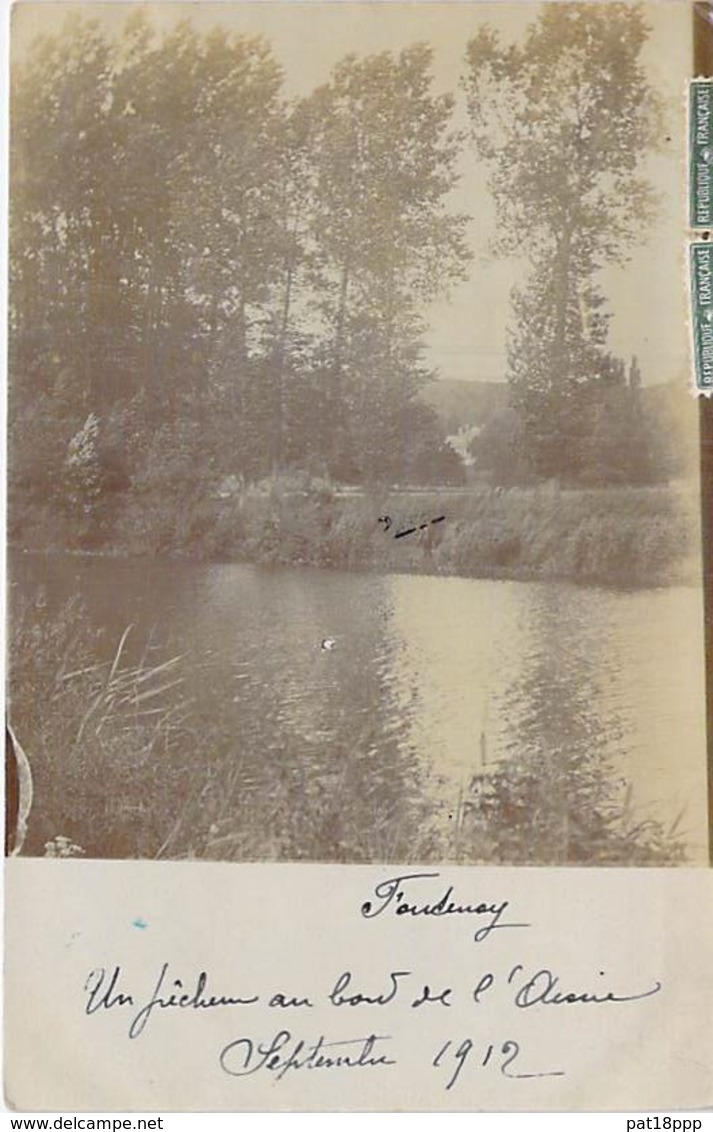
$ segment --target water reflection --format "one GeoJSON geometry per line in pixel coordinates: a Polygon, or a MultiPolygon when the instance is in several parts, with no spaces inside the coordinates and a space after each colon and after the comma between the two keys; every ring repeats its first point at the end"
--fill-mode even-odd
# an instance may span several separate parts
{"type": "Polygon", "coordinates": [[[505,729],[498,735],[496,765],[473,782],[465,823],[476,858],[520,863],[583,864],[593,859],[602,864],[681,863],[687,852],[705,859],[706,842],[704,714],[700,680],[701,665],[682,700],[672,695],[671,653],[652,650],[652,636],[681,642],[695,658],[697,644],[701,646],[700,623],[693,624],[696,603],[691,592],[671,601],[669,592],[631,595],[541,586],[530,597],[527,662],[513,681],[498,690],[495,710],[505,729]],[[674,791],[662,794],[660,781],[651,789],[664,765],[674,780],[677,766],[682,768],[674,791]],[[698,754],[698,792],[692,788],[691,751],[698,754]],[[649,712],[656,715],[656,732],[650,731],[649,712]],[[698,718],[691,720],[691,705],[697,704],[698,718]],[[641,703],[642,684],[647,686],[645,703],[641,703]],[[684,735],[691,746],[680,746],[684,735]]]}
{"type": "MultiPolygon", "coordinates": [[[[363,616],[364,593],[331,575],[325,587],[322,575],[253,571],[242,589],[239,621],[234,628],[234,644],[224,616],[218,616],[212,631],[218,653],[225,658],[232,653],[234,686],[230,714],[235,731],[235,750],[244,763],[239,789],[249,780],[266,836],[259,855],[299,859],[362,860],[407,858],[423,809],[420,787],[421,772],[408,737],[410,722],[409,706],[395,702],[389,679],[396,642],[384,631],[380,616],[363,616]],[[326,636],[335,642],[331,650],[320,647],[326,636]]],[[[208,574],[205,604],[219,613],[234,605],[235,572],[230,568],[215,568],[208,574]]],[[[215,822],[205,849],[211,856],[228,850],[236,838],[230,800],[226,799],[226,812],[215,822]]],[[[388,583],[377,578],[369,583],[370,601],[385,614],[388,608],[388,583]]]]}
{"type": "Polygon", "coordinates": [[[603,690],[609,669],[597,631],[592,629],[576,590],[541,587],[533,598],[529,619],[528,662],[513,680],[498,691],[495,700],[496,714],[504,723],[496,751],[496,765],[475,780],[464,823],[477,855],[519,863],[582,864],[591,859],[606,863],[628,858],[637,846],[622,843],[629,828],[625,783],[620,773],[626,738],[616,706],[603,690]]]}
{"type": "Polygon", "coordinates": [[[679,859],[662,836],[680,814],[689,859],[704,861],[706,852],[705,757],[702,667],[695,658],[701,623],[698,593],[682,589],[620,594],[561,585],[506,583],[455,578],[348,575],[316,571],[23,555],[14,565],[11,600],[43,592],[34,615],[43,626],[57,625],[66,598],[81,593],[90,625],[102,632],[91,643],[94,659],[108,662],[125,627],[133,623],[125,662],[157,664],[181,653],[183,723],[170,731],[162,757],[130,760],[106,729],[76,754],[73,772],[60,757],[74,725],[66,694],[42,693],[40,676],[24,677],[19,655],[11,659],[13,721],[34,756],[42,804],[35,816],[29,851],[41,852],[45,840],[64,832],[94,855],[204,856],[234,859],[459,860],[547,863],[646,863],[679,859]]]}

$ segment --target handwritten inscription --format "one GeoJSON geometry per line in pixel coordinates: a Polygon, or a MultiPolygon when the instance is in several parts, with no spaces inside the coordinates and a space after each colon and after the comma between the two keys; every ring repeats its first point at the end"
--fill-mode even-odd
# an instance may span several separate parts
{"type": "MultiPolygon", "coordinates": [[[[92,969],[84,982],[84,1014],[96,1020],[107,1014],[124,1014],[128,1040],[144,1038],[156,1019],[194,1012],[214,1012],[239,1021],[239,1026],[219,1035],[215,1067],[230,1078],[270,1077],[277,1083],[303,1070],[387,1072],[398,1064],[399,1035],[406,1017],[444,1018],[448,1028],[428,1053],[435,1081],[448,1092],[476,1072],[494,1073],[514,1081],[565,1076],[566,1066],[542,1064],[536,1045],[529,1050],[505,1031],[507,1012],[550,1013],[555,1008],[569,1016],[579,1011],[630,1010],[663,991],[662,981],[640,977],[626,981],[610,978],[604,970],[590,971],[583,979],[571,979],[553,965],[531,964],[523,954],[520,962],[499,963],[491,941],[501,929],[526,929],[531,926],[511,913],[509,900],[458,895],[453,884],[444,884],[438,872],[397,873],[379,881],[355,911],[363,920],[393,919],[408,923],[475,922],[474,943],[488,946],[473,954],[486,957],[467,973],[449,981],[438,957],[424,965],[394,962],[365,976],[351,966],[316,972],[308,968],[309,986],[284,986],[277,970],[273,986],[250,987],[239,976],[233,986],[222,986],[210,970],[180,971],[167,958],[157,964],[155,976],[143,990],[132,984],[121,963],[92,969]],[[319,1021],[306,1031],[290,1022],[264,1034],[265,1011],[319,1021]],[[463,1025],[465,1009],[478,1019],[478,1030],[468,1036],[445,1036],[463,1025]],[[355,1019],[354,1029],[347,1032],[328,1033],[329,1019],[355,1019]],[[449,1017],[458,1018],[450,1029],[449,1017]]],[[[397,944],[407,949],[413,930],[406,936],[397,933],[397,944]]]]}
{"type": "MultiPolygon", "coordinates": [[[[637,1001],[657,994],[662,988],[661,982],[657,981],[650,987],[642,991],[633,993],[616,993],[610,990],[601,991],[559,990],[560,980],[558,976],[548,969],[541,969],[523,983],[515,995],[514,1006],[524,1009],[537,1005],[556,1005],[620,1003],[637,1001]]],[[[510,972],[509,981],[523,968],[518,963],[510,972]]],[[[604,972],[599,972],[600,977],[604,977],[604,972]]]]}
{"type": "MultiPolygon", "coordinates": [[[[98,1012],[137,1007],[132,1015],[128,1031],[129,1039],[136,1039],[142,1035],[154,1011],[189,1010],[203,1011],[265,1004],[272,1009],[312,1009],[315,1004],[310,997],[279,992],[267,995],[207,994],[208,972],[201,971],[191,983],[193,989],[187,992],[183,979],[169,977],[169,965],[166,961],[162,966],[153,991],[146,1000],[124,989],[122,968],[117,964],[110,973],[103,967],[91,971],[85,983],[85,1014],[89,1016],[98,1012]]],[[[663,988],[659,980],[641,989],[613,989],[605,984],[584,988],[567,986],[556,972],[548,968],[529,971],[519,962],[506,975],[486,970],[469,991],[472,1002],[478,1005],[497,988],[509,988],[508,1000],[516,1009],[524,1010],[539,1006],[618,1005],[635,1002],[657,995],[663,988]]],[[[384,1007],[398,999],[416,1009],[426,1005],[448,1007],[452,1005],[454,989],[422,980],[413,972],[407,970],[391,971],[384,975],[378,985],[372,984],[367,988],[357,983],[350,970],[339,974],[318,1004],[334,1007],[384,1007]]],[[[597,978],[605,979],[605,972],[599,971],[597,978]]]]}
{"type": "Polygon", "coordinates": [[[374,888],[374,899],[366,900],[361,907],[361,915],[367,918],[374,918],[388,911],[397,916],[420,917],[472,916],[485,918],[485,922],[474,934],[474,942],[484,942],[494,930],[505,928],[529,928],[529,923],[499,922],[509,906],[509,901],[493,902],[462,902],[454,898],[454,888],[451,884],[434,900],[417,899],[410,895],[415,882],[440,878],[440,873],[435,872],[402,874],[380,882],[374,888]]]}
{"type": "Polygon", "coordinates": [[[409,971],[399,971],[390,973],[387,980],[387,988],[380,992],[366,994],[351,989],[352,979],[352,972],[346,971],[340,975],[329,995],[329,1002],[334,1006],[353,1006],[366,1004],[377,1006],[386,1006],[396,997],[399,987],[399,980],[410,975],[409,971]]]}
{"type": "MultiPolygon", "coordinates": [[[[519,1043],[509,1038],[497,1048],[493,1043],[489,1043],[479,1064],[478,1068],[485,1068],[490,1064],[497,1067],[501,1075],[513,1079],[530,1079],[542,1077],[564,1076],[564,1070],[543,1070],[535,1072],[520,1071],[513,1066],[521,1052],[519,1043]]],[[[445,1087],[447,1091],[454,1086],[466,1062],[475,1049],[476,1060],[483,1051],[478,1049],[475,1041],[467,1037],[458,1046],[450,1039],[440,1048],[432,1063],[433,1067],[437,1069],[443,1065],[449,1075],[445,1087]]]]}
{"type": "MultiPolygon", "coordinates": [[[[143,1032],[154,1009],[164,1010],[179,1009],[208,1010],[223,1007],[247,1006],[258,1003],[260,996],[215,995],[206,993],[208,975],[204,970],[197,975],[193,991],[187,991],[182,979],[168,979],[169,964],[165,962],[162,966],[152,994],[133,1017],[127,1035],[132,1039],[138,1038],[143,1032]]],[[[121,966],[116,966],[108,978],[105,968],[97,968],[91,972],[84,986],[88,996],[85,1013],[90,1015],[101,1009],[110,1010],[118,1007],[135,1006],[134,994],[126,993],[120,988],[121,966]]]]}
{"type": "MultiPolygon", "coordinates": [[[[395,532],[393,536],[397,540],[426,530],[431,526],[444,522],[446,517],[442,515],[432,519],[427,522],[408,527],[395,532]]],[[[387,533],[393,525],[393,521],[391,517],[387,515],[379,516],[378,522],[387,533]]]]}
{"type": "Polygon", "coordinates": [[[302,1039],[295,1039],[289,1031],[283,1029],[271,1039],[261,1043],[247,1037],[242,1037],[228,1043],[220,1053],[219,1062],[224,1072],[235,1077],[249,1076],[261,1070],[266,1070],[274,1074],[276,1080],[281,1080],[290,1070],[347,1068],[356,1069],[387,1067],[397,1065],[396,1060],[381,1051],[384,1043],[392,1040],[389,1036],[372,1034],[367,1037],[327,1041],[323,1034],[312,1044],[302,1039]]]}
{"type": "MultiPolygon", "coordinates": [[[[290,1031],[282,1030],[264,1042],[248,1037],[240,1037],[228,1043],[219,1054],[220,1069],[233,1078],[250,1076],[263,1070],[273,1074],[276,1081],[282,1080],[290,1071],[305,1069],[371,1069],[397,1066],[397,1060],[386,1049],[385,1043],[393,1043],[391,1035],[377,1035],[328,1041],[321,1034],[313,1043],[309,1039],[297,1038],[290,1031]]],[[[510,1038],[497,1046],[491,1043],[478,1050],[475,1040],[467,1038],[458,1043],[449,1039],[437,1050],[431,1066],[446,1073],[443,1082],[447,1091],[453,1088],[471,1054],[475,1051],[475,1059],[481,1057],[477,1067],[483,1069],[488,1067],[511,1079],[528,1079],[566,1075],[563,1070],[526,1071],[516,1066],[521,1053],[520,1043],[510,1038]]]]}
{"type": "MultiPolygon", "coordinates": [[[[272,1038],[262,1039],[243,1034],[228,1041],[218,1053],[218,1064],[223,1073],[235,1078],[249,1077],[263,1070],[277,1082],[299,1070],[387,1069],[397,1065],[395,1040],[389,1033],[372,1033],[337,1039],[321,1033],[314,1039],[295,1035],[291,1030],[279,1029],[272,1038]]],[[[143,1034],[154,1011],[250,1008],[262,1002],[271,1009],[312,1010],[315,1004],[309,996],[276,992],[263,996],[257,994],[209,993],[210,976],[203,970],[190,984],[193,990],[186,990],[184,980],[171,977],[169,963],[163,963],[151,994],[145,1001],[123,988],[123,971],[117,964],[110,973],[104,968],[93,969],[86,982],[86,1014],[130,1008],[128,1038],[134,1040],[143,1034]]],[[[506,973],[484,971],[470,990],[470,1001],[477,1007],[499,989],[508,993],[509,1004],[521,1011],[540,1007],[621,1006],[649,998],[663,989],[659,980],[641,989],[612,988],[604,984],[594,989],[567,986],[556,972],[546,967],[531,971],[518,962],[506,973]]],[[[413,1010],[448,1010],[454,1003],[455,988],[420,979],[417,974],[405,969],[385,973],[377,983],[361,984],[349,969],[336,976],[325,996],[315,999],[321,1005],[359,1014],[359,1008],[383,1011],[396,1001],[413,1010]]],[[[566,1075],[564,1069],[534,1066],[514,1038],[492,1041],[469,1038],[446,1040],[433,1055],[432,1068],[439,1071],[441,1084],[448,1092],[455,1086],[467,1062],[472,1069],[492,1071],[515,1081],[566,1075]]]]}

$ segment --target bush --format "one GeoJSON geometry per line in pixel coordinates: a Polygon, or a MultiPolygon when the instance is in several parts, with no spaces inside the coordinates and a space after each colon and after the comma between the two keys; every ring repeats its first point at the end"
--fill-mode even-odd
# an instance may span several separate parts
{"type": "Polygon", "coordinates": [[[677,821],[667,828],[660,822],[637,814],[632,805],[632,789],[616,778],[608,761],[596,750],[596,742],[578,750],[546,752],[526,744],[495,769],[473,779],[463,807],[459,840],[463,858],[474,863],[525,865],[669,866],[686,863],[686,845],[677,832],[677,821]]]}

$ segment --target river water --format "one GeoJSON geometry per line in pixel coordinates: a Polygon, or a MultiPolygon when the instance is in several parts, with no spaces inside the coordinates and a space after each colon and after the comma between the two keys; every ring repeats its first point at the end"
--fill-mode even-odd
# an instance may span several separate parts
{"type": "MultiPolygon", "coordinates": [[[[359,774],[376,782],[387,764],[409,752],[399,774],[419,773],[419,788],[452,815],[467,797],[473,779],[489,775],[528,754],[566,798],[569,774],[596,750],[599,773],[629,787],[628,805],[640,821],[675,822],[691,862],[704,862],[707,840],[702,619],[700,591],[679,587],[623,592],[565,584],[366,574],[140,559],[20,555],[12,560],[10,602],[24,594],[49,623],[69,596],[80,594],[92,626],[103,631],[96,649],[108,660],[125,628],[131,624],[130,651],[149,649],[157,661],[180,653],[184,688],[201,717],[215,721],[231,739],[233,752],[255,767],[270,761],[315,770],[317,790],[338,781],[346,810],[361,791],[359,774]],[[335,779],[335,766],[357,744],[366,753],[351,778],[335,779]]],[[[14,712],[43,711],[28,689],[16,689],[14,712]]],[[[519,814],[511,810],[515,840],[519,814]]]]}

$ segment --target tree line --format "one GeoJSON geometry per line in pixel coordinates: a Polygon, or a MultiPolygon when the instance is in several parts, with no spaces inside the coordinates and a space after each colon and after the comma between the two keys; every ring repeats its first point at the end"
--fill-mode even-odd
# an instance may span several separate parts
{"type": "MultiPolygon", "coordinates": [[[[498,219],[498,253],[526,252],[531,272],[514,294],[508,357],[511,419],[495,446],[500,459],[516,444],[523,479],[607,477],[606,445],[617,421],[616,449],[647,446],[646,423],[635,393],[639,383],[606,348],[608,312],[596,278],[601,266],[623,256],[652,196],[638,172],[641,158],[655,142],[661,111],[642,70],[640,52],[648,32],[640,9],[626,5],[546,5],[522,46],[502,45],[486,27],[468,45],[463,82],[471,126],[455,128],[455,95],[434,92],[428,45],[341,60],[324,83],[305,97],[287,98],[281,67],[268,42],[216,29],[202,35],[186,21],[159,36],[141,11],[131,13],[117,37],[108,37],[97,22],[74,15],[59,34],[41,36],[13,70],[11,97],[10,342],[11,479],[21,498],[52,500],[81,514],[112,493],[194,492],[228,474],[254,480],[291,467],[348,482],[447,482],[463,474],[434,412],[418,394],[435,375],[424,360],[425,310],[471,270],[467,217],[451,208],[462,147],[473,144],[488,168],[498,219]]],[[[623,475],[642,478],[642,466],[623,475]]]]}

